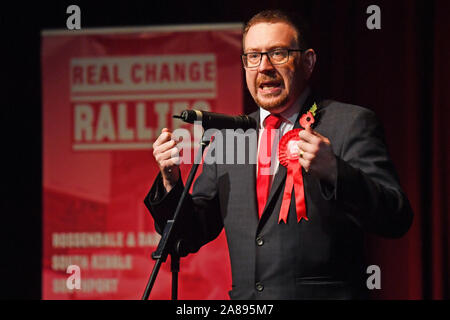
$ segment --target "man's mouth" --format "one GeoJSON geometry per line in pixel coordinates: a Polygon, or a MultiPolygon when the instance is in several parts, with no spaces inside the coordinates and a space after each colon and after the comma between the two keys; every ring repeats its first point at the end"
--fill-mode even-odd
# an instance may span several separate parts
{"type": "Polygon", "coordinates": [[[263,83],[262,81],[258,87],[258,89],[261,93],[268,94],[272,94],[280,92],[282,87],[282,82],[280,81],[264,81],[263,83]]]}

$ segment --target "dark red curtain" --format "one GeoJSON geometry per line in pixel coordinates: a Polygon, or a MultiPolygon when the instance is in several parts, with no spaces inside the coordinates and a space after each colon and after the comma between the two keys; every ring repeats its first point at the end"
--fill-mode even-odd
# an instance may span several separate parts
{"type": "MultiPolygon", "coordinates": [[[[408,234],[400,240],[385,240],[373,237],[368,238],[368,264],[380,265],[382,275],[382,289],[373,293],[376,298],[391,299],[448,299],[450,285],[448,276],[449,266],[449,224],[448,197],[449,159],[448,130],[450,93],[449,76],[450,72],[448,59],[450,52],[448,43],[450,6],[448,1],[377,1],[382,13],[382,29],[373,31],[364,27],[368,15],[361,14],[373,1],[337,1],[332,9],[335,23],[326,26],[332,37],[324,37],[326,52],[322,59],[327,59],[319,68],[319,84],[324,83],[331,95],[352,103],[368,107],[376,112],[384,124],[388,146],[403,186],[408,195],[415,212],[414,224],[408,234]]],[[[320,18],[321,3],[316,3],[315,12],[310,16],[320,18]]],[[[315,19],[314,25],[321,22],[315,19]]]]}
{"type": "MultiPolygon", "coordinates": [[[[450,63],[450,46],[448,41],[450,29],[450,2],[445,0],[429,1],[398,0],[394,1],[329,1],[323,0],[300,4],[294,3],[280,5],[291,10],[299,10],[309,17],[313,36],[313,43],[318,55],[318,63],[314,81],[315,87],[327,97],[367,107],[375,111],[384,125],[388,147],[403,187],[409,198],[415,214],[413,226],[404,238],[397,240],[387,240],[372,236],[367,238],[368,265],[377,265],[381,268],[382,288],[373,292],[373,297],[377,299],[449,299],[449,199],[448,195],[449,167],[449,145],[450,63]],[[381,30],[370,30],[365,26],[368,15],[365,10],[374,3],[381,8],[381,30]]],[[[271,2],[271,7],[279,7],[280,2],[271,2]]],[[[252,104],[248,96],[248,105],[252,104]]]]}
{"type": "Polygon", "coordinates": [[[431,106],[432,104],[432,140],[427,142],[432,145],[431,158],[432,156],[431,166],[427,171],[431,177],[431,204],[428,217],[431,221],[431,269],[431,297],[437,299],[449,299],[450,283],[449,273],[450,267],[450,238],[449,234],[450,228],[450,217],[449,213],[450,205],[449,189],[450,173],[449,167],[450,159],[450,149],[449,145],[450,131],[449,127],[450,113],[450,76],[450,45],[449,41],[450,23],[449,17],[450,9],[450,1],[442,0],[437,0],[433,28],[434,32],[433,47],[433,80],[431,106]]]}

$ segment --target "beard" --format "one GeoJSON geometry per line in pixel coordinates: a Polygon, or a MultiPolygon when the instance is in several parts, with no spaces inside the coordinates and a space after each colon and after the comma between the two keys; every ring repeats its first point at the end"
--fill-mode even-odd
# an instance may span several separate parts
{"type": "Polygon", "coordinates": [[[278,74],[274,73],[275,74],[265,74],[258,78],[256,82],[256,91],[253,95],[254,100],[257,105],[262,108],[268,111],[275,111],[286,105],[289,101],[290,97],[286,90],[284,82],[282,78],[278,74]],[[281,92],[271,93],[264,93],[260,91],[261,85],[268,82],[277,84],[281,88],[281,92]]]}
{"type": "Polygon", "coordinates": [[[259,97],[257,92],[254,98],[255,101],[258,106],[268,111],[274,111],[279,108],[284,106],[288,103],[289,99],[289,95],[284,91],[282,94],[274,95],[266,95],[262,98],[259,97]]]}

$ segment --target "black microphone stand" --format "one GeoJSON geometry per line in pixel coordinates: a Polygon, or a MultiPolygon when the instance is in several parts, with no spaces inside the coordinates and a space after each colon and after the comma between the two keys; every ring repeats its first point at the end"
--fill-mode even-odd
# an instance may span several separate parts
{"type": "Polygon", "coordinates": [[[168,220],[165,227],[156,251],[152,253],[152,258],[156,260],[150,277],[141,300],[148,300],[150,294],[157,276],[162,263],[166,261],[168,255],[170,254],[171,258],[172,286],[172,300],[178,300],[178,275],[180,268],[180,257],[186,256],[187,254],[183,249],[183,240],[178,238],[176,231],[177,224],[179,220],[180,212],[194,179],[200,163],[202,162],[203,154],[206,147],[210,144],[211,136],[207,137],[204,133],[200,144],[200,148],[196,154],[194,163],[191,169],[182,194],[180,198],[172,220],[168,220]]]}

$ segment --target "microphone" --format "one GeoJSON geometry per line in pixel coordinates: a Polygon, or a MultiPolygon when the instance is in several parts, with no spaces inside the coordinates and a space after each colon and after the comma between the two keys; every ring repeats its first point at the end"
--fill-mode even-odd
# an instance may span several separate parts
{"type": "Polygon", "coordinates": [[[237,116],[231,116],[223,114],[202,111],[192,109],[194,110],[184,110],[179,117],[174,114],[173,118],[181,119],[182,121],[193,124],[196,121],[201,121],[204,129],[235,129],[243,129],[244,131],[250,129],[257,129],[257,124],[256,120],[250,117],[245,115],[237,116]]]}

